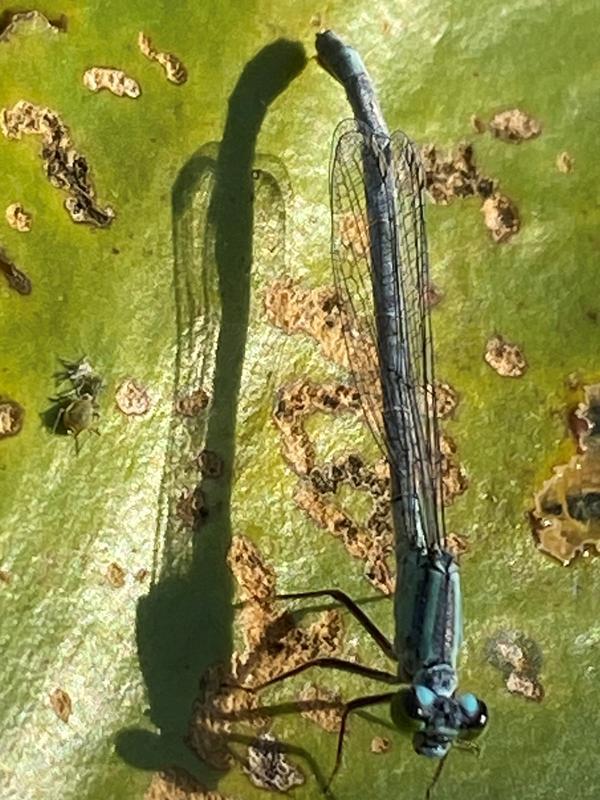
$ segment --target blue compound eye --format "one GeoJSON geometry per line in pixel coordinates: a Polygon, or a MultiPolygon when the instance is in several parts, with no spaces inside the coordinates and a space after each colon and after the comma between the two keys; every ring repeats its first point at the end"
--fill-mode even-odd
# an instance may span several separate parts
{"type": "Polygon", "coordinates": [[[465,693],[457,698],[459,704],[464,714],[468,717],[474,717],[479,712],[479,702],[477,697],[471,693],[465,693]]]}
{"type": "Polygon", "coordinates": [[[466,693],[456,698],[464,717],[461,727],[461,738],[466,739],[470,739],[475,738],[481,734],[487,725],[489,717],[486,704],[481,700],[471,693],[466,693]]]}
{"type": "Polygon", "coordinates": [[[414,688],[415,695],[420,706],[426,711],[433,708],[436,697],[435,693],[425,686],[417,685],[414,688]]]}
{"type": "Polygon", "coordinates": [[[400,690],[391,701],[390,713],[393,721],[397,728],[413,732],[423,730],[431,715],[435,698],[435,694],[424,686],[417,686],[400,690]]]}

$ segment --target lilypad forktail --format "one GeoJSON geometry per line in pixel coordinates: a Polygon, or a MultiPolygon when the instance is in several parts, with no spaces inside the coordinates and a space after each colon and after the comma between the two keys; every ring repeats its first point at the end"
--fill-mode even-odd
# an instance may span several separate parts
{"type": "Polygon", "coordinates": [[[345,336],[349,359],[360,392],[365,416],[390,465],[397,576],[394,606],[396,641],[392,644],[345,593],[333,590],[286,594],[284,598],[331,596],[344,605],[369,633],[385,655],[397,662],[397,673],[391,673],[335,658],[318,659],[278,676],[270,684],[315,666],[339,668],[390,684],[404,684],[399,690],[355,699],[344,705],[334,775],[340,765],[345,725],[350,711],[389,701],[393,723],[399,728],[413,730],[413,749],[425,756],[444,759],[454,742],[479,735],[488,722],[487,705],[471,693],[457,693],[457,662],[462,639],[461,591],[458,564],[446,547],[431,324],[428,303],[430,288],[424,216],[423,174],[415,147],[403,133],[389,134],[370,79],[358,53],[329,31],[316,36],[318,62],[344,87],[355,117],[339,125],[334,139],[330,177],[332,220],[332,257],[335,282],[343,303],[365,324],[377,347],[379,391],[374,393],[359,358],[356,340],[350,332],[345,336]],[[374,407],[380,397],[384,408],[374,407]]]}

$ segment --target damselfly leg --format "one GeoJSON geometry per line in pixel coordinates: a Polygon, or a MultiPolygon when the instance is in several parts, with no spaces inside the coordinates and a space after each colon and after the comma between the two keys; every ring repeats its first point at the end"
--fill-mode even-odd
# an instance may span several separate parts
{"type": "Polygon", "coordinates": [[[311,668],[328,668],[359,675],[366,678],[379,681],[391,685],[400,683],[400,681],[397,675],[393,673],[368,667],[359,663],[335,657],[321,657],[306,662],[290,670],[284,672],[259,685],[251,687],[241,686],[251,691],[258,691],[295,676],[311,668]]]}
{"type": "Polygon", "coordinates": [[[350,598],[345,592],[335,589],[324,589],[322,590],[308,591],[293,593],[287,593],[278,595],[278,599],[297,599],[326,597],[328,596],[337,601],[346,608],[365,630],[386,656],[392,660],[398,661],[392,644],[387,637],[372,621],[362,610],[355,601],[350,598]]]}

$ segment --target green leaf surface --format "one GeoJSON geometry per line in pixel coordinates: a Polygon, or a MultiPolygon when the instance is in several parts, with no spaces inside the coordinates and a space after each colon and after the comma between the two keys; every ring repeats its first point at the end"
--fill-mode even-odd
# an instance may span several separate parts
{"type": "MultiPolygon", "coordinates": [[[[26,409],[23,430],[0,442],[0,797],[54,800],[142,799],[155,771],[176,765],[229,798],[263,798],[238,767],[221,773],[202,764],[184,742],[200,677],[239,645],[234,583],[225,562],[232,533],[248,535],[276,570],[280,592],[336,586],[358,599],[374,595],[360,564],[292,502],[297,479],[285,462],[271,414],[278,388],[301,377],[330,382],[348,379],[307,336],[286,335],[267,322],[264,291],[276,277],[291,276],[307,287],[330,285],[327,165],[333,129],[349,111],[342,89],[313,61],[316,16],[362,52],[391,128],[402,127],[415,141],[447,148],[472,140],[481,173],[495,177],[519,210],[522,230],[505,245],[491,241],[475,198],[427,208],[433,278],[445,297],[433,313],[439,376],[459,392],[458,413],[447,425],[470,485],[448,511],[449,529],[469,538],[461,563],[466,621],[460,684],[485,698],[492,717],[480,757],[453,752],[435,790],[439,799],[596,798],[600,779],[594,744],[598,737],[600,577],[597,559],[578,559],[567,569],[536,550],[526,514],[544,480],[575,451],[568,442],[569,375],[579,373],[586,384],[598,382],[598,161],[595,149],[599,119],[597,35],[600,13],[594,0],[382,3],[252,3],[64,2],[36,6],[51,19],[66,15],[66,32],[29,31],[0,42],[0,108],[25,99],[58,112],[89,164],[99,203],[113,206],[117,216],[106,230],[73,223],[63,206],[65,197],[43,174],[40,137],[0,138],[0,211],[17,200],[34,216],[30,233],[19,233],[1,221],[0,246],[32,282],[32,293],[23,297],[0,282],[0,392],[26,409]],[[104,378],[98,436],[82,434],[79,456],[69,437],[54,435],[43,423],[60,358],[75,360],[85,355],[104,378]],[[521,631],[541,650],[544,699],[537,704],[507,690],[503,674],[488,661],[489,641],[504,631],[521,631]],[[470,120],[518,106],[542,122],[542,135],[516,145],[473,131],[470,120]],[[220,478],[203,482],[207,519],[191,534],[178,518],[178,497],[198,483],[197,453],[205,446],[224,461],[220,478]],[[483,360],[485,342],[497,332],[521,346],[529,366],[521,379],[500,378],[483,360]],[[81,75],[92,65],[118,67],[138,80],[143,90],[138,100],[86,90],[81,75]],[[140,30],[183,60],[190,78],[178,87],[137,50],[140,30]],[[130,376],[148,388],[152,409],[142,417],[126,417],[114,406],[115,389],[130,376]],[[186,420],[174,412],[174,401],[200,385],[211,394],[210,412],[186,420]],[[72,712],[66,724],[53,711],[48,697],[59,687],[71,697],[72,712]],[[555,161],[564,150],[575,159],[572,173],[559,173],[555,161]],[[106,578],[113,563],[125,571],[122,587],[106,578]]],[[[334,792],[338,799],[424,795],[436,766],[416,756],[383,707],[352,719],[334,792]],[[369,745],[376,734],[391,739],[390,752],[373,755],[369,745]]],[[[296,715],[275,716],[271,732],[297,750],[289,757],[307,775],[295,798],[321,797],[318,775],[327,776],[335,758],[336,737],[296,715]]],[[[320,416],[311,429],[321,458],[370,447],[357,419],[320,416]]],[[[359,628],[347,620],[346,653],[379,668],[382,662],[359,628]]],[[[359,679],[322,671],[318,684],[339,689],[347,699],[373,689],[359,679]]],[[[365,608],[393,636],[392,604],[384,599],[365,608]]],[[[294,698],[304,677],[260,695],[266,704],[294,698]]],[[[256,734],[243,726],[234,734],[240,740],[256,734]]]]}

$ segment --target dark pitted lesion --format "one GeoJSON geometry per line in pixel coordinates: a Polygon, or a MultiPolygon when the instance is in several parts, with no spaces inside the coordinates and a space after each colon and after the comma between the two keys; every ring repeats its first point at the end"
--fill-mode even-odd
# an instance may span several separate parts
{"type": "Polygon", "coordinates": [[[206,410],[210,402],[210,395],[204,388],[199,387],[186,395],[182,395],[175,400],[174,407],[175,412],[180,416],[192,418],[197,416],[206,410]]]}
{"type": "Polygon", "coordinates": [[[290,762],[279,744],[273,735],[269,733],[265,733],[258,736],[248,749],[248,756],[247,763],[242,770],[248,775],[252,783],[259,788],[280,793],[285,793],[297,786],[302,785],[305,781],[304,775],[297,766],[290,762]]]}
{"type": "Polygon", "coordinates": [[[518,210],[512,200],[500,192],[498,181],[481,174],[476,166],[474,149],[471,143],[463,143],[458,146],[454,152],[444,152],[431,143],[421,148],[421,156],[425,173],[425,184],[429,197],[434,204],[447,205],[456,199],[463,198],[478,197],[482,203],[481,208],[485,224],[495,242],[505,242],[518,232],[520,225],[518,210]]]}
{"type": "Polygon", "coordinates": [[[565,464],[554,466],[554,475],[545,482],[534,498],[534,505],[530,517],[535,538],[539,549],[549,554],[566,566],[578,555],[584,555],[593,550],[600,551],[600,383],[584,387],[586,399],[576,408],[572,421],[572,431],[577,443],[578,453],[565,464]]]}
{"type": "Polygon", "coordinates": [[[23,135],[35,135],[40,137],[42,141],[41,156],[45,173],[51,184],[66,193],[65,207],[73,221],[103,227],[110,225],[115,215],[111,206],[101,206],[96,199],[96,192],[90,176],[89,164],[84,156],[76,150],[71,139],[70,131],[56,112],[46,107],[33,104],[25,100],[20,100],[9,108],[3,108],[0,112],[0,130],[7,139],[20,140],[23,135]]]}
{"type": "Polygon", "coordinates": [[[0,271],[4,276],[10,288],[20,294],[26,296],[32,293],[32,283],[28,276],[20,269],[16,265],[6,254],[0,247],[0,271]]]}
{"type": "Polygon", "coordinates": [[[223,460],[219,454],[212,450],[204,449],[199,454],[197,459],[199,467],[203,477],[210,479],[217,479],[221,477],[223,472],[223,460]]]}

